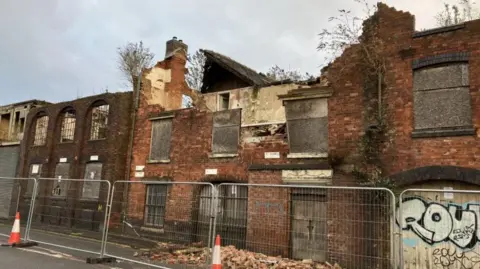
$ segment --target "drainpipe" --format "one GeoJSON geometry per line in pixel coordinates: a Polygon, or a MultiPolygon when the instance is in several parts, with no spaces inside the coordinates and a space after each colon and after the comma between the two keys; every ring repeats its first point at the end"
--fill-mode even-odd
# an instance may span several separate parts
{"type": "MultiPolygon", "coordinates": [[[[139,102],[139,95],[141,86],[142,72],[144,70],[141,70],[138,76],[136,88],[134,92],[134,107],[132,115],[132,125],[131,125],[129,142],[128,162],[127,171],[125,180],[128,181],[130,180],[131,167],[132,163],[134,134],[136,121],[136,115],[138,110],[139,102]]],[[[130,184],[126,183],[124,189],[123,198],[123,202],[125,202],[125,214],[129,213],[128,212],[128,196],[129,188],[130,184]]],[[[122,225],[122,230],[125,231],[125,225],[122,225]]],[[[123,215],[122,224],[126,215],[122,214],[123,215]]]]}

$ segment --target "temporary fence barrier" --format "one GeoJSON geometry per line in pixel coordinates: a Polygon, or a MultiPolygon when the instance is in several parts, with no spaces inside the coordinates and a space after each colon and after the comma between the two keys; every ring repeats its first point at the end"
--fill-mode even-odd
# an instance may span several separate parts
{"type": "Polygon", "coordinates": [[[0,226],[0,235],[2,236],[9,237],[15,217],[17,212],[20,212],[21,235],[24,240],[28,239],[30,228],[33,202],[32,195],[36,190],[36,178],[31,178],[0,177],[0,222],[5,225],[0,226]]]}
{"type": "Polygon", "coordinates": [[[105,256],[112,257],[156,268],[167,268],[171,262],[182,264],[186,267],[202,268],[208,266],[211,262],[212,231],[215,215],[213,211],[215,200],[215,187],[209,183],[146,181],[116,181],[113,185],[109,211],[108,223],[104,245],[105,256]],[[129,250],[116,248],[111,242],[130,245],[133,249],[129,250]],[[128,192],[128,199],[123,201],[124,192],[128,192]]]}
{"type": "Polygon", "coordinates": [[[336,262],[347,268],[383,268],[395,268],[394,234],[395,196],[390,190],[383,188],[342,187],[324,186],[247,184],[219,184],[218,189],[217,215],[213,233],[221,235],[223,246],[233,245],[237,248],[272,256],[279,256],[300,260],[310,260],[314,263],[328,262],[332,264],[336,262]]]}
{"type": "MultiPolygon", "coordinates": [[[[25,227],[25,238],[36,242],[67,249],[114,258],[158,268],[168,268],[172,262],[190,267],[207,268],[212,262],[212,249],[217,233],[222,239],[222,246],[233,246],[238,249],[299,260],[311,259],[311,263],[322,262],[338,263],[347,268],[396,268],[396,256],[394,238],[396,209],[395,196],[389,189],[381,188],[225,183],[217,185],[196,182],[130,181],[117,181],[113,185],[103,180],[65,179],[59,178],[24,179],[10,179],[18,182],[18,197],[26,197],[27,189],[31,189],[30,204],[22,204],[27,213],[27,221],[22,223],[25,227]],[[65,233],[68,236],[50,237],[46,232],[65,233]],[[72,237],[71,234],[97,239],[90,241],[72,237]],[[117,243],[132,247],[118,247],[117,243]]],[[[21,198],[17,201],[15,207],[22,208],[21,198]]],[[[12,219],[16,210],[12,210],[12,219]]]]}
{"type": "Polygon", "coordinates": [[[36,182],[36,187],[37,191],[33,193],[33,198],[34,203],[31,207],[31,224],[29,228],[29,235],[28,239],[35,242],[56,247],[93,254],[102,255],[102,247],[105,240],[105,225],[107,218],[107,207],[110,200],[111,188],[110,182],[105,180],[85,179],[71,179],[59,177],[57,178],[39,178],[36,182]],[[68,235],[59,239],[58,234],[64,234],[68,235]]]}
{"type": "Polygon", "coordinates": [[[407,189],[400,194],[397,222],[400,228],[399,252],[401,268],[475,268],[480,266],[480,248],[477,244],[480,240],[480,190],[426,189],[407,189]]]}

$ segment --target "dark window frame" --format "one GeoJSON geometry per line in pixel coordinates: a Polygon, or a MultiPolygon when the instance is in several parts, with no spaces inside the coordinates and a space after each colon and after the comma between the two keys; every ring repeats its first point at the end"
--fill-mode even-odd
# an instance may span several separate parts
{"type": "Polygon", "coordinates": [[[144,225],[147,227],[163,228],[165,224],[165,216],[167,201],[167,197],[169,189],[167,184],[145,184],[145,198],[144,225]],[[156,193],[152,194],[153,190],[156,193]]]}
{"type": "Polygon", "coordinates": [[[36,118],[35,125],[35,129],[33,141],[33,145],[36,146],[43,146],[46,144],[48,133],[49,116],[47,115],[41,114],[43,115],[38,115],[36,118]],[[42,124],[44,125],[39,125],[42,124]]]}
{"type": "Polygon", "coordinates": [[[230,108],[230,92],[223,92],[218,94],[218,111],[229,110],[230,108]],[[226,108],[225,106],[226,103],[226,108]]]}
{"type": "Polygon", "coordinates": [[[232,156],[236,156],[238,153],[238,147],[240,143],[241,130],[242,118],[242,109],[233,109],[229,110],[218,111],[213,113],[213,120],[212,118],[213,123],[211,141],[211,149],[212,156],[222,156],[224,155],[229,157],[232,156]],[[221,151],[215,150],[217,144],[215,144],[216,138],[216,131],[221,130],[225,130],[232,129],[235,128],[236,140],[234,150],[230,151],[221,151]],[[221,114],[225,113],[230,113],[230,122],[221,122],[224,120],[219,120],[217,123],[215,119],[217,116],[222,117],[221,114]],[[238,119],[232,119],[234,113],[237,113],[238,119]]]}
{"type": "Polygon", "coordinates": [[[110,105],[106,103],[101,103],[96,105],[91,108],[90,125],[90,129],[89,140],[103,140],[107,138],[107,133],[109,121],[110,111],[110,105]]]}
{"type": "Polygon", "coordinates": [[[74,142],[75,135],[76,121],[76,114],[74,110],[68,110],[63,112],[61,118],[60,139],[60,143],[69,143],[74,142]],[[73,119],[72,121],[68,122],[67,123],[67,119],[73,119]]]}
{"type": "Polygon", "coordinates": [[[150,143],[149,156],[148,160],[153,162],[158,161],[170,161],[171,145],[172,138],[173,132],[173,116],[165,116],[163,117],[152,118],[150,119],[151,125],[151,132],[150,143]],[[163,148],[166,148],[168,152],[159,153],[159,152],[155,153],[154,150],[161,150],[159,149],[153,148],[154,144],[154,140],[156,136],[155,133],[156,128],[154,128],[155,123],[160,123],[161,122],[169,122],[170,126],[169,127],[169,131],[163,130],[162,128],[163,133],[160,134],[163,135],[168,135],[168,146],[163,148]]]}
{"type": "MultiPolygon", "coordinates": [[[[474,117],[470,89],[470,82],[471,74],[470,63],[468,59],[469,55],[468,53],[456,53],[454,54],[449,54],[433,56],[422,59],[416,60],[413,63],[412,75],[413,79],[412,96],[413,94],[413,117],[412,122],[413,130],[411,134],[412,138],[424,138],[443,137],[464,136],[475,135],[476,133],[473,123],[474,117]],[[430,126],[422,128],[418,128],[418,118],[421,118],[425,122],[430,120],[429,116],[434,115],[425,115],[420,112],[422,111],[416,111],[422,106],[418,107],[418,103],[422,103],[422,95],[432,94],[432,92],[439,91],[459,91],[462,89],[467,90],[470,95],[470,102],[467,104],[471,110],[470,121],[464,125],[454,124],[452,125],[448,124],[448,118],[441,118],[442,123],[437,126],[430,126]],[[461,67],[462,65],[466,65],[467,75],[468,75],[466,85],[463,81],[459,81],[457,86],[447,84],[443,87],[423,88],[415,84],[415,77],[417,72],[426,72],[444,67],[453,67],[457,66],[461,67]]],[[[455,107],[454,101],[450,100],[449,106],[455,107]]],[[[436,119],[431,121],[439,123],[436,119]]],[[[423,96],[424,100],[427,97],[423,96]]],[[[462,96],[457,94],[456,96],[462,96]]],[[[436,105],[432,103],[431,105],[436,105]]]]}

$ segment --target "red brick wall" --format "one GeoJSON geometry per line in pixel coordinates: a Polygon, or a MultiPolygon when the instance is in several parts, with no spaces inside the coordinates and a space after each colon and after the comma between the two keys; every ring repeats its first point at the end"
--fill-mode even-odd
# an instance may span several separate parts
{"type": "MultiPolygon", "coordinates": [[[[379,10],[380,29],[379,35],[387,45],[385,52],[387,63],[386,85],[384,102],[388,104],[387,111],[389,118],[390,130],[393,141],[390,147],[386,149],[382,157],[389,173],[393,174],[415,168],[434,165],[447,165],[476,168],[480,167],[480,77],[475,75],[480,71],[480,20],[468,22],[463,29],[433,34],[421,37],[413,37],[414,31],[414,18],[411,14],[399,11],[380,3],[379,10]],[[476,135],[451,137],[429,138],[412,138],[413,124],[413,79],[412,62],[416,59],[453,52],[470,52],[469,66],[473,124],[477,130],[476,135]],[[402,57],[401,51],[411,49],[414,55],[402,57]]],[[[364,129],[363,88],[361,77],[358,70],[358,45],[346,50],[341,57],[336,60],[328,70],[328,77],[334,89],[334,94],[329,100],[329,144],[331,153],[343,156],[355,155],[359,141],[364,129]]]]}
{"type": "MultiPolygon", "coordinates": [[[[101,179],[110,181],[110,183],[120,180],[125,180],[126,170],[127,148],[131,125],[132,92],[124,92],[122,93],[107,93],[55,104],[50,104],[30,110],[26,123],[18,173],[19,177],[28,177],[31,164],[42,164],[41,178],[54,178],[56,166],[60,158],[66,158],[70,165],[69,178],[74,179],[84,179],[85,166],[90,160],[90,156],[97,155],[99,162],[103,164],[101,179]],[[104,102],[109,105],[108,128],[106,139],[90,141],[91,109],[97,102],[104,102]],[[67,108],[74,108],[76,115],[74,142],[70,143],[60,143],[61,123],[61,113],[67,108]],[[38,113],[43,113],[49,117],[47,132],[46,144],[41,146],[34,146],[33,142],[35,134],[35,124],[38,113]]],[[[74,205],[70,208],[66,209],[65,212],[72,210],[91,209],[95,211],[95,224],[102,223],[108,196],[107,184],[102,184],[98,201],[79,201],[83,184],[78,181],[71,185],[68,197],[74,205]],[[100,205],[102,209],[98,211],[100,205]]],[[[49,202],[52,181],[40,181],[39,195],[45,203],[49,202]]],[[[36,208],[35,214],[49,214],[41,210],[41,203],[36,208]]],[[[76,214],[72,221],[80,219],[76,214]]],[[[117,212],[120,210],[117,206],[113,211],[117,212]]],[[[115,200],[120,200],[122,196],[117,196],[115,200]]],[[[60,204],[64,209],[66,204],[60,204]]]]}

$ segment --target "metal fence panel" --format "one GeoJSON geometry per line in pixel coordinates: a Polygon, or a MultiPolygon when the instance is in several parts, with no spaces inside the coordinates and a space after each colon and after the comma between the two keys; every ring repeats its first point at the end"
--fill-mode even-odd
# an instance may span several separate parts
{"type": "Polygon", "coordinates": [[[208,183],[145,181],[118,181],[113,184],[109,213],[108,225],[104,250],[106,256],[114,257],[120,259],[157,268],[167,268],[173,263],[177,264],[175,268],[179,268],[179,264],[185,268],[199,268],[208,266],[211,260],[212,230],[214,219],[213,208],[215,201],[215,189],[213,185],[208,183]],[[128,192],[128,200],[123,200],[124,192],[128,192]],[[121,249],[117,248],[118,244],[128,246],[121,249]]]}
{"type": "Polygon", "coordinates": [[[450,268],[454,269],[467,268],[480,268],[480,247],[478,243],[480,239],[480,191],[476,190],[416,189],[407,189],[400,194],[399,201],[399,209],[397,213],[397,224],[401,228],[399,244],[400,264],[405,268],[450,268]]]}
{"type": "Polygon", "coordinates": [[[315,263],[337,263],[345,268],[368,269],[380,269],[393,268],[395,264],[394,234],[395,196],[390,190],[382,188],[369,188],[291,185],[235,184],[219,184],[218,189],[217,218],[214,226],[215,234],[220,234],[223,246],[232,245],[237,248],[272,256],[279,256],[298,260],[311,259],[315,263]]]}
{"type": "Polygon", "coordinates": [[[36,186],[36,178],[24,178],[4,177],[0,177],[0,181],[6,184],[0,184],[3,186],[11,186],[1,190],[2,194],[1,195],[3,199],[0,203],[0,207],[4,213],[0,219],[0,236],[9,237],[16,214],[16,212],[20,212],[20,217],[21,235],[23,240],[28,239],[29,228],[31,223],[32,205],[32,194],[34,193],[36,186]]]}
{"type": "Polygon", "coordinates": [[[101,255],[105,232],[105,225],[107,217],[107,206],[110,199],[111,187],[110,182],[105,180],[85,179],[71,179],[59,177],[57,178],[39,178],[37,181],[36,191],[34,194],[34,205],[32,208],[32,216],[29,234],[29,239],[36,242],[57,247],[88,253],[101,255]]]}

